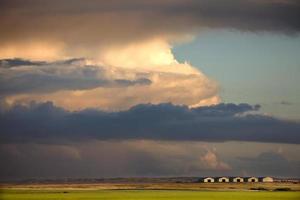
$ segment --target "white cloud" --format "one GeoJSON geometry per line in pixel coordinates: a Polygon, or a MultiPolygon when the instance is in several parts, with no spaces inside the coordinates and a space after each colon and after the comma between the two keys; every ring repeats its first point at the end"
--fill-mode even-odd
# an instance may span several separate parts
{"type": "Polygon", "coordinates": [[[207,149],[206,153],[202,156],[201,155],[200,160],[207,169],[220,170],[230,170],[231,168],[228,164],[220,160],[217,156],[216,152],[213,150],[207,149]]]}
{"type": "MultiPolygon", "coordinates": [[[[27,92],[6,96],[6,101],[12,103],[16,102],[45,101],[52,101],[57,105],[72,110],[77,110],[94,107],[109,110],[119,110],[126,109],[137,104],[146,103],[151,103],[156,104],[166,102],[170,102],[174,104],[191,106],[208,105],[219,103],[218,88],[217,83],[204,75],[201,71],[187,63],[179,63],[175,58],[167,41],[160,39],[156,39],[137,43],[133,43],[128,45],[108,48],[100,52],[97,58],[82,62],[59,63],[45,64],[47,67],[45,71],[45,66],[36,66],[1,69],[3,71],[9,71],[9,74],[20,73],[21,69],[26,69],[26,73],[41,75],[41,70],[46,77],[51,72],[51,77],[63,79],[65,77],[69,80],[75,78],[73,86],[64,87],[51,91],[32,93],[27,92]],[[112,82],[119,80],[132,82],[138,80],[149,80],[149,84],[97,84],[93,84],[93,87],[81,87],[79,81],[85,82],[90,81],[90,77],[85,77],[85,71],[91,69],[96,73],[91,76],[94,82],[101,81],[112,82]],[[81,75],[84,80],[79,79],[81,75]],[[92,68],[89,64],[93,64],[92,68]]],[[[51,88],[54,82],[43,83],[51,88]]],[[[27,80],[29,84],[32,80],[27,80]]],[[[47,79],[40,79],[42,81],[47,79]]]]}

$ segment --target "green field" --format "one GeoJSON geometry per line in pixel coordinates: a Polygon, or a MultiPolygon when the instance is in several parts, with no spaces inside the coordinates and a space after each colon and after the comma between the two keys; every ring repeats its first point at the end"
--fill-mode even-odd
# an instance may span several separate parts
{"type": "Polygon", "coordinates": [[[281,192],[259,191],[230,191],[226,192],[222,191],[195,191],[163,190],[20,190],[22,189],[16,190],[8,189],[6,190],[1,190],[0,199],[3,200],[116,200],[120,199],[125,200],[146,200],[150,199],[161,200],[175,200],[179,199],[194,200],[218,200],[216,199],[225,200],[233,200],[237,199],[246,200],[263,200],[267,199],[272,200],[300,200],[300,192],[281,192]]]}

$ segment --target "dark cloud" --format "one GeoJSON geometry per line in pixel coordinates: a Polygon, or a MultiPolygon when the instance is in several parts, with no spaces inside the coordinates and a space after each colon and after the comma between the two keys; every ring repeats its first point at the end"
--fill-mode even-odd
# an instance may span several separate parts
{"type": "MultiPolygon", "coordinates": [[[[71,4],[66,0],[58,0],[48,3],[38,0],[31,0],[25,3],[23,1],[15,0],[11,1],[2,1],[2,9],[3,13],[15,12],[23,16],[34,15],[38,15],[42,17],[54,15],[58,15],[64,17],[69,17],[79,15],[96,14],[114,14],[118,16],[127,16],[133,14],[133,18],[140,15],[145,17],[138,20],[155,23],[148,26],[157,25],[161,28],[162,20],[165,25],[169,25],[177,20],[177,26],[181,27],[185,21],[188,25],[228,28],[234,28],[242,30],[276,30],[283,31],[287,30],[294,31],[299,31],[300,26],[299,17],[300,3],[296,0],[286,0],[282,1],[274,0],[227,0],[226,2],[218,0],[192,0],[184,1],[180,0],[170,1],[163,1],[155,0],[150,2],[143,0],[128,0],[124,1],[120,0],[108,1],[91,1],[87,2],[82,0],[76,0],[71,4]],[[157,16],[161,17],[161,21],[155,21],[157,16]],[[166,23],[169,19],[171,22],[166,23]]],[[[126,18],[122,21],[126,21],[126,18]]]]}
{"type": "Polygon", "coordinates": [[[20,66],[29,65],[33,66],[38,65],[36,66],[48,64],[46,62],[42,61],[38,62],[38,61],[25,60],[20,58],[16,58],[14,59],[4,59],[0,60],[0,68],[7,68],[20,66]]]}
{"type": "Polygon", "coordinates": [[[286,159],[283,155],[275,152],[263,152],[256,157],[243,157],[237,158],[241,161],[234,164],[238,165],[249,174],[255,175],[258,176],[268,176],[289,177],[300,177],[299,170],[300,165],[299,161],[290,161],[286,159]]]}
{"type": "Polygon", "coordinates": [[[184,144],[163,142],[147,141],[92,141],[88,142],[73,143],[68,145],[36,144],[16,144],[0,145],[0,158],[4,164],[0,166],[0,176],[1,180],[11,179],[13,178],[17,179],[37,177],[47,178],[80,177],[88,178],[136,176],[165,176],[192,175],[197,176],[200,174],[204,175],[215,174],[221,175],[228,171],[214,165],[218,163],[223,163],[216,153],[213,153],[201,145],[189,143],[184,144]],[[200,158],[208,154],[208,152],[213,156],[212,160],[204,160],[200,158]]]}
{"type": "MultiPolygon", "coordinates": [[[[113,177],[136,177],[179,176],[230,176],[234,175],[239,176],[256,176],[293,177],[299,177],[299,159],[290,161],[280,154],[270,151],[263,151],[256,148],[257,143],[250,143],[247,156],[242,152],[236,152],[235,155],[228,153],[220,155],[222,149],[219,148],[220,143],[181,142],[138,140],[130,141],[98,141],[94,140],[89,142],[79,141],[78,143],[62,144],[35,144],[31,143],[23,144],[0,144],[0,157],[1,161],[0,170],[0,181],[31,178],[90,178],[113,177]],[[210,147],[211,144],[215,149],[210,147]]],[[[220,144],[232,149],[240,147],[237,142],[220,144]]],[[[297,150],[291,145],[290,147],[297,153],[297,150]]],[[[275,144],[263,144],[267,147],[275,144]]]]}
{"type": "Polygon", "coordinates": [[[62,90],[75,90],[92,89],[98,87],[123,87],[140,84],[141,85],[146,85],[151,84],[150,80],[146,78],[128,79],[124,79],[114,78],[107,76],[107,69],[101,66],[97,66],[87,65],[84,59],[74,59],[52,62],[43,62],[18,59],[5,59],[0,61],[0,96],[29,93],[47,93],[62,90]]]}
{"type": "Polygon", "coordinates": [[[91,140],[89,139],[110,140],[147,139],[158,140],[189,141],[250,141],[300,144],[300,124],[296,122],[285,121],[268,116],[248,113],[258,109],[258,106],[251,106],[247,104],[221,104],[213,106],[190,109],[184,106],[175,106],[171,104],[147,105],[138,105],[126,111],[114,112],[104,112],[96,110],[86,110],[75,112],[70,112],[54,106],[51,102],[39,104],[33,103],[28,106],[17,105],[6,111],[2,111],[0,118],[1,140],[2,143],[25,143],[29,142],[40,143],[67,143],[72,141],[91,140]]]}
{"type": "Polygon", "coordinates": [[[300,29],[300,4],[298,0],[286,0],[282,1],[274,0],[229,0],[225,1],[217,0],[192,0],[184,1],[180,0],[168,1],[152,0],[154,1],[138,0],[90,1],[76,0],[71,3],[67,0],[57,0],[49,2],[37,0],[24,1],[16,0],[2,0],[0,6],[1,17],[0,24],[3,28],[0,34],[0,44],[6,44],[18,42],[25,42],[33,39],[39,41],[62,41],[72,47],[85,46],[92,48],[95,42],[98,46],[107,43],[117,43],[155,37],[159,35],[168,36],[173,36],[193,32],[205,27],[214,28],[224,28],[235,29],[243,31],[272,31],[284,33],[298,33],[300,29]]]}

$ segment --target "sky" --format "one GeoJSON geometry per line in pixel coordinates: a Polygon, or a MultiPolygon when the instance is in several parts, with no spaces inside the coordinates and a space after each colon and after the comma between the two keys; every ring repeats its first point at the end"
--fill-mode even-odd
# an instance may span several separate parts
{"type": "Polygon", "coordinates": [[[4,162],[0,166],[0,180],[18,180],[32,178],[94,178],[117,177],[210,176],[255,176],[300,177],[300,92],[299,88],[300,64],[300,3],[296,0],[185,0],[148,1],[140,0],[114,0],[110,1],[94,0],[55,0],[51,1],[31,0],[25,2],[20,0],[1,0],[0,5],[0,94],[0,159],[4,162]]]}
{"type": "Polygon", "coordinates": [[[176,56],[181,62],[186,61],[196,66],[208,76],[218,81],[220,85],[220,95],[223,102],[231,102],[238,103],[245,102],[262,105],[262,111],[273,115],[279,117],[288,119],[299,120],[300,106],[300,89],[299,85],[300,69],[299,65],[300,61],[299,53],[300,51],[300,40],[299,36],[292,36],[281,34],[256,33],[224,30],[208,30],[203,32],[190,43],[181,44],[173,47],[173,51],[176,56]]]}

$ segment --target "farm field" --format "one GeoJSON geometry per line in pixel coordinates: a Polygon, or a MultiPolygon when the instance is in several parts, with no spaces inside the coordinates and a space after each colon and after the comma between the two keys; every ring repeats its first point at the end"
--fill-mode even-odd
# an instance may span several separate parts
{"type": "Polygon", "coordinates": [[[194,200],[198,199],[207,200],[230,200],[241,200],[239,199],[248,200],[263,200],[267,199],[278,200],[295,200],[300,199],[300,193],[295,191],[283,192],[259,191],[199,191],[177,190],[40,190],[20,189],[16,190],[12,189],[4,189],[0,195],[1,200],[58,200],[84,200],[82,199],[91,200],[105,200],[112,199],[119,200],[117,199],[128,200],[151,200],[149,199],[164,200],[166,199],[171,200],[194,200]]]}
{"type": "Polygon", "coordinates": [[[4,184],[0,185],[0,199],[5,200],[81,200],[85,199],[90,200],[109,200],[113,199],[132,200],[146,200],[150,199],[163,200],[177,200],[181,199],[192,200],[197,199],[206,200],[222,200],[233,200],[237,199],[250,200],[270,199],[275,200],[293,200],[300,199],[300,184],[288,183],[75,183],[53,184],[4,184]]]}

